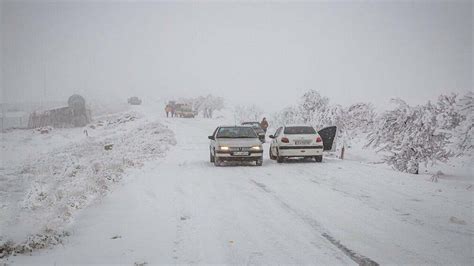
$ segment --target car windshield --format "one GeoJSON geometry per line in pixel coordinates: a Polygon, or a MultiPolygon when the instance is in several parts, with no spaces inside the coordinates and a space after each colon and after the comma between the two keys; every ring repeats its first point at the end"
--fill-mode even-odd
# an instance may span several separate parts
{"type": "Polygon", "coordinates": [[[255,131],[252,128],[248,127],[224,127],[220,128],[216,136],[218,138],[257,138],[255,131]]]}
{"type": "Polygon", "coordinates": [[[316,134],[316,132],[314,128],[309,126],[297,126],[293,127],[285,127],[284,132],[284,134],[316,134]]]}
{"type": "Polygon", "coordinates": [[[246,125],[251,126],[254,128],[259,128],[261,127],[259,122],[245,122],[243,123],[242,124],[242,125],[246,125]]]}

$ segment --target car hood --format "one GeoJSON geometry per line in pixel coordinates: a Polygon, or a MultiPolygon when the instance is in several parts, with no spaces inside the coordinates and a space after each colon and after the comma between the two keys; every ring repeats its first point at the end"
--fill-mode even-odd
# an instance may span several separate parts
{"type": "Polygon", "coordinates": [[[234,139],[217,139],[216,141],[217,145],[221,146],[236,147],[248,147],[260,145],[262,144],[258,138],[236,138],[234,139]]]}

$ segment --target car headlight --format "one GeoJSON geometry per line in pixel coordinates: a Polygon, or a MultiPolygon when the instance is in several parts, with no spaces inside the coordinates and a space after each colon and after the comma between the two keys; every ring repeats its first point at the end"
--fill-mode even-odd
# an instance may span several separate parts
{"type": "Polygon", "coordinates": [[[229,147],[225,146],[220,146],[219,149],[222,150],[226,151],[229,150],[229,147]]]}
{"type": "Polygon", "coordinates": [[[261,146],[254,146],[250,149],[255,150],[261,150],[262,149],[261,146]]]}

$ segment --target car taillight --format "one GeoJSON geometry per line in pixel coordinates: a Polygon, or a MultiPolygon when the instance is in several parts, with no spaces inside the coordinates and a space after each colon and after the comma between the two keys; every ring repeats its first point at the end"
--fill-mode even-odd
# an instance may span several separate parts
{"type": "Polygon", "coordinates": [[[284,143],[289,143],[289,139],[285,137],[284,137],[280,140],[284,143]]]}
{"type": "Polygon", "coordinates": [[[319,142],[317,143],[322,142],[321,136],[320,138],[319,135],[316,139],[316,142],[319,142]]]}

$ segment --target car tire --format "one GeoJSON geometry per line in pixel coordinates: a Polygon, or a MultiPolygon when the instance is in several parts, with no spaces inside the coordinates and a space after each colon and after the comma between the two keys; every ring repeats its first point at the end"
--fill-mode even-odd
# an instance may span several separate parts
{"type": "Polygon", "coordinates": [[[215,158],[210,151],[210,162],[213,163],[215,162],[215,158]]]}
{"type": "Polygon", "coordinates": [[[257,160],[256,161],[256,166],[262,166],[263,162],[263,157],[261,157],[257,160]]]}
{"type": "Polygon", "coordinates": [[[269,153],[269,157],[271,160],[275,160],[276,159],[275,156],[273,156],[271,147],[270,146],[269,153]]]}
{"type": "Polygon", "coordinates": [[[323,156],[321,155],[319,156],[315,156],[315,162],[322,162],[323,158],[323,156]]]}
{"type": "Polygon", "coordinates": [[[221,165],[221,160],[215,157],[214,160],[214,164],[216,167],[221,165]]]}
{"type": "Polygon", "coordinates": [[[277,149],[277,156],[276,157],[277,163],[283,163],[284,161],[284,157],[282,157],[279,155],[279,151],[277,149]]]}

